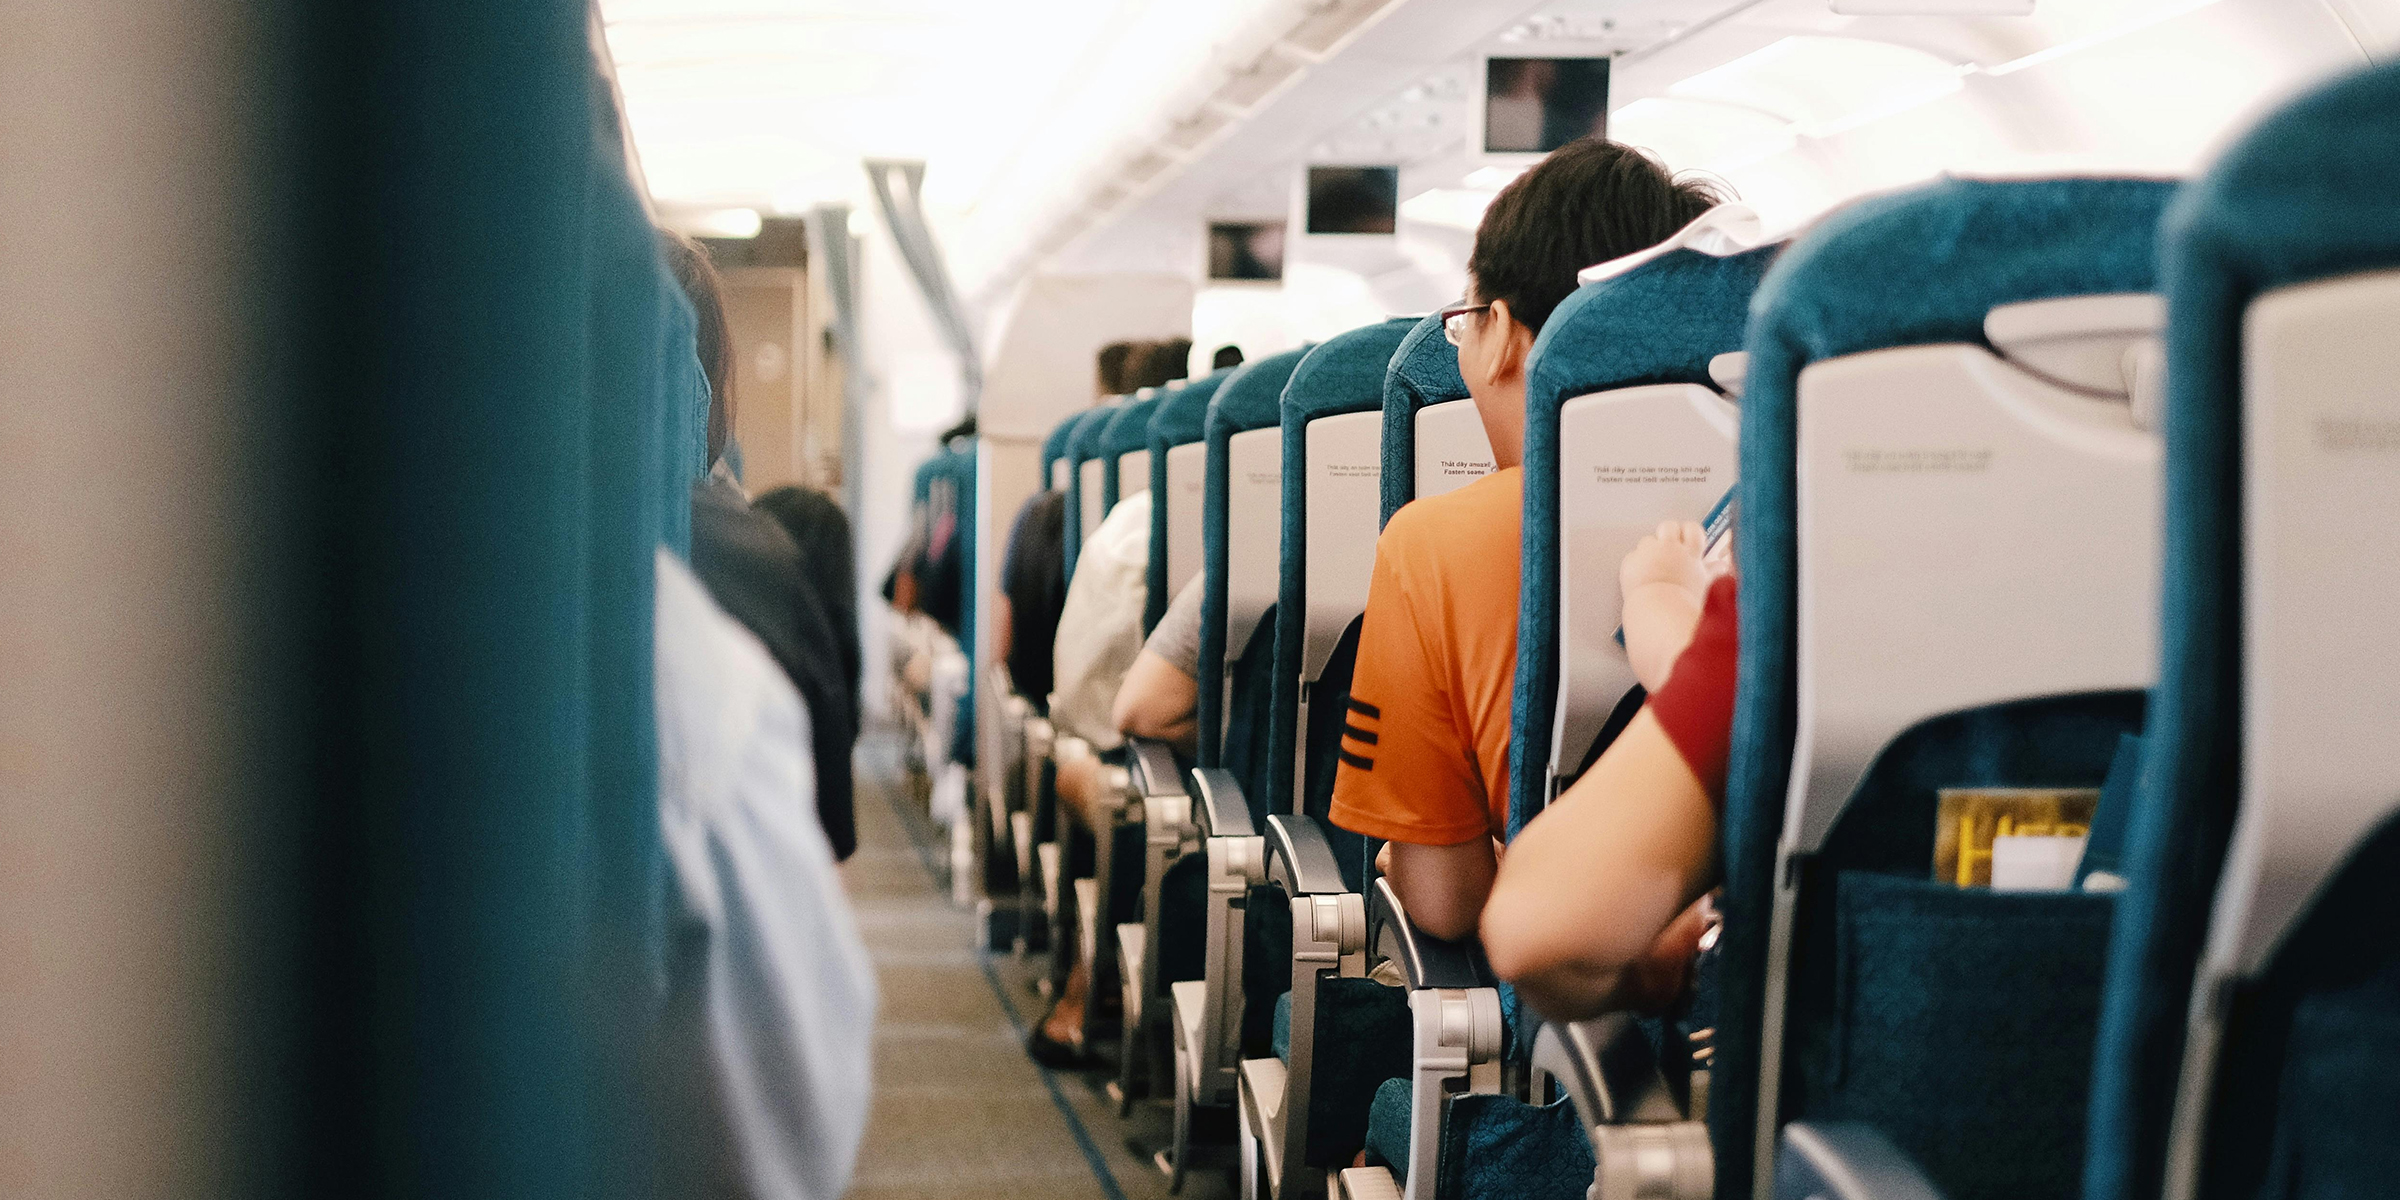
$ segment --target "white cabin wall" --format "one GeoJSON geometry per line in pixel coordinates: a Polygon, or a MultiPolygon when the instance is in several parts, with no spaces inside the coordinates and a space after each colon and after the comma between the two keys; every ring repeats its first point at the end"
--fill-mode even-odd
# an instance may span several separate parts
{"type": "MultiPolygon", "coordinates": [[[[986,343],[986,384],[978,416],[981,439],[975,537],[980,548],[974,587],[979,614],[997,612],[1000,570],[1010,526],[1023,503],[1043,486],[1039,476],[1041,444],[1059,422],[1096,401],[1096,354],[1103,345],[1125,339],[1152,340],[1188,336],[1194,308],[1192,280],[1174,272],[1130,270],[1121,273],[1035,276],[1015,290],[986,343]]],[[[978,620],[974,660],[980,665],[995,662],[997,621],[978,620]]],[[[978,737],[988,737],[999,727],[990,690],[977,687],[978,737]]],[[[987,769],[999,756],[986,752],[978,757],[987,769]]]]}
{"type": "Polygon", "coordinates": [[[963,415],[963,387],[957,358],[934,327],[928,307],[880,219],[868,211],[867,219],[855,219],[851,226],[859,241],[857,281],[861,361],[849,366],[860,373],[861,461],[858,465],[860,511],[852,513],[862,642],[863,704],[868,715],[887,712],[890,641],[881,584],[907,537],[911,512],[910,484],[918,467],[937,450],[935,436],[963,415]]]}

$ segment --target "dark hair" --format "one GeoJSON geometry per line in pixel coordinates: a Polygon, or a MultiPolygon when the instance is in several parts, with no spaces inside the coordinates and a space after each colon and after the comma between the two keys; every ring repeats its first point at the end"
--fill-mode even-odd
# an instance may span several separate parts
{"type": "Polygon", "coordinates": [[[1131,363],[1140,344],[1132,341],[1119,341],[1106,344],[1097,354],[1097,379],[1103,394],[1120,395],[1134,390],[1127,383],[1131,363]]]}
{"type": "Polygon", "coordinates": [[[1140,343],[1128,366],[1125,392],[1129,394],[1143,387],[1160,387],[1173,380],[1189,377],[1188,362],[1192,345],[1188,337],[1140,343]]]}
{"type": "Polygon", "coordinates": [[[729,328],[724,309],[721,280],[706,250],[693,239],[675,231],[659,229],[658,238],[663,257],[697,315],[697,353],[711,393],[707,430],[708,456],[712,464],[721,456],[730,437],[733,417],[731,393],[732,351],[729,328]]]}
{"type": "Polygon", "coordinates": [[[1468,267],[1479,302],[1505,300],[1516,318],[1537,334],[1552,311],[1577,287],[1576,274],[1584,268],[1654,246],[1724,199],[1715,185],[1701,180],[1676,180],[1662,164],[1636,148],[1589,137],[1565,145],[1502,189],[1487,209],[1478,228],[1468,267]]]}
{"type": "Polygon", "coordinates": [[[1241,365],[1244,361],[1244,354],[1237,345],[1228,344],[1215,349],[1212,358],[1212,370],[1229,368],[1241,365]]]}

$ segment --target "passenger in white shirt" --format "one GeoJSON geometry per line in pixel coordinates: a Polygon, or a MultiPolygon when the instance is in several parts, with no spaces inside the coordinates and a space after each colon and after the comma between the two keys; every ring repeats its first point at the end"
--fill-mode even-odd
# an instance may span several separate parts
{"type": "MultiPolygon", "coordinates": [[[[1061,736],[1081,740],[1063,742],[1058,752],[1056,786],[1064,814],[1086,830],[1095,829],[1104,763],[1092,753],[1116,752],[1125,742],[1113,715],[1118,691],[1143,646],[1141,622],[1147,591],[1151,498],[1147,490],[1119,502],[1084,543],[1062,607],[1054,653],[1054,689],[1049,699],[1049,716],[1061,736]]],[[[1077,1044],[1089,990],[1089,964],[1076,961],[1056,1004],[1028,1038],[1028,1054],[1046,1066],[1060,1067],[1082,1065],[1086,1050],[1077,1044]]],[[[1072,943],[1061,952],[1076,953],[1072,943]]]]}
{"type": "Polygon", "coordinates": [[[679,560],[661,550],[656,565],[655,701],[659,741],[660,825],[670,876],[668,999],[660,1035],[670,1171],[687,1175],[669,1187],[679,1195],[739,1195],[757,1200],[834,1200],[848,1188],[870,1101],[870,1043],[876,996],[872,965],[855,927],[824,832],[815,819],[809,716],[792,686],[752,634],[720,610],[679,560]]]}

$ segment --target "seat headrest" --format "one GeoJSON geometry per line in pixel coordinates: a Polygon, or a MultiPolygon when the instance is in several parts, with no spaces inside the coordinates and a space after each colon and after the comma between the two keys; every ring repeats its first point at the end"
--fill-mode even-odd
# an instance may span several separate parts
{"type": "Polygon", "coordinates": [[[1383,425],[1382,514],[1385,521],[1414,496],[1415,414],[1425,406],[1469,399],[1469,394],[1458,366],[1456,349],[1444,337],[1439,312],[1420,318],[1402,339],[1389,360],[1383,390],[1383,425]]]}
{"type": "Polygon", "coordinates": [[[1230,367],[1190,381],[1185,386],[1168,390],[1152,411],[1148,424],[1148,438],[1153,449],[1162,449],[1199,441],[1205,436],[1205,417],[1209,404],[1216,392],[1233,373],[1230,367]]]}
{"type": "Polygon", "coordinates": [[[1382,408],[1385,383],[1400,345],[1419,321],[1415,318],[1394,318],[1343,333],[1315,347],[1298,364],[1284,390],[1282,406],[1286,425],[1332,414],[1371,411],[1382,408]]]}
{"type": "Polygon", "coordinates": [[[926,460],[916,469],[912,478],[911,501],[922,504],[929,496],[933,481],[947,472],[947,451],[941,451],[926,460]]]}
{"type": "Polygon", "coordinates": [[[2309,280],[2400,265],[2400,195],[2391,188],[2392,164],[2400,161],[2400,127],[2390,116],[2400,109],[2400,65],[2387,64],[2342,77],[2277,110],[2230,146],[2219,161],[2183,189],[2167,216],[2170,276],[2200,269],[2233,271],[2253,294],[2309,280]]]}
{"type": "Polygon", "coordinates": [[[1148,448],[1148,422],[1161,401],[1154,389],[1151,395],[1135,399],[1116,408],[1100,435],[1098,452],[1107,455],[1121,455],[1148,448]]]}
{"type": "Polygon", "coordinates": [[[1579,288],[1556,309],[1537,338],[1528,369],[1528,411],[1548,412],[1567,399],[1597,391],[1659,383],[1711,383],[1710,360],[1742,346],[1752,296],[1779,248],[1767,245],[1724,257],[1689,249],[1676,249],[1579,288]]]}
{"type": "Polygon", "coordinates": [[[1205,427],[1212,441],[1217,435],[1273,427],[1281,422],[1281,396],[1294,371],[1312,347],[1305,346],[1254,360],[1239,366],[1211,399],[1205,427]]]}
{"type": "Polygon", "coordinates": [[[2088,177],[2038,180],[1979,180],[1948,178],[1923,187],[1862,201],[1835,212],[1792,244],[1761,284],[1753,303],[1751,393],[1773,383],[1762,371],[1796,371],[1809,362],[1880,348],[1952,342],[1983,343],[1986,315],[2000,305],[2065,296],[2150,292],[2155,288],[2156,228],[2176,185],[2164,180],[2088,177]]]}
{"type": "Polygon", "coordinates": [[[1119,405],[1113,403],[1088,410],[1078,418],[1074,430],[1070,436],[1065,457],[1071,462],[1078,464],[1102,454],[1102,436],[1107,426],[1117,413],[1119,405]]]}
{"type": "Polygon", "coordinates": [[[1398,403],[1409,413],[1428,404],[1467,399],[1469,395],[1458,365],[1457,352],[1443,334],[1438,312],[1423,317],[1402,337],[1387,366],[1383,391],[1387,408],[1398,403]]]}
{"type": "Polygon", "coordinates": [[[932,485],[937,479],[948,479],[960,485],[971,493],[977,470],[977,455],[971,450],[942,450],[935,453],[918,467],[912,480],[912,495],[915,502],[921,503],[929,498],[932,485]]]}

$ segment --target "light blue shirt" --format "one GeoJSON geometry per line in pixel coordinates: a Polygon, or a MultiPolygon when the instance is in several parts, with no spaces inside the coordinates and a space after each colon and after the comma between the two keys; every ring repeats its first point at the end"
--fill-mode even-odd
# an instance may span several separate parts
{"type": "MultiPolygon", "coordinates": [[[[677,960],[705,978],[672,982],[701,992],[699,1036],[668,1038],[672,1043],[708,1046],[711,1093],[722,1109],[709,1124],[725,1131],[748,1195],[763,1200],[834,1200],[846,1191],[871,1102],[870,1045],[876,998],[874,975],[817,818],[808,711],[756,637],[720,610],[680,560],[662,548],[656,556],[655,698],[660,752],[660,823],[672,884],[671,937],[704,944],[706,953],[677,960]]],[[[671,1008],[668,1020],[693,1019],[671,1008]]]]}

